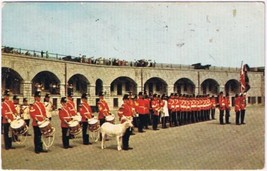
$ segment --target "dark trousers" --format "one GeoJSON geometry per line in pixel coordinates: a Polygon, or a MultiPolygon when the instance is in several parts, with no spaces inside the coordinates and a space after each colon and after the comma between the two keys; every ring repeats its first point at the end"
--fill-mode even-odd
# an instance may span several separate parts
{"type": "Polygon", "coordinates": [[[230,115],[230,111],[231,110],[227,109],[224,111],[226,112],[225,117],[225,122],[227,123],[231,123],[229,121],[230,115]]]}
{"type": "Polygon", "coordinates": [[[9,137],[9,133],[10,123],[4,123],[3,125],[4,133],[3,131],[4,135],[4,139],[5,149],[10,149],[12,146],[12,139],[13,138],[9,137]]]}
{"type": "Polygon", "coordinates": [[[171,112],[170,123],[171,127],[174,123],[174,127],[175,126],[179,125],[177,123],[177,117],[176,112],[171,112]]]}
{"type": "Polygon", "coordinates": [[[82,122],[82,132],[83,140],[83,144],[89,144],[89,134],[87,134],[88,124],[88,122],[82,122]]]}
{"type": "Polygon", "coordinates": [[[42,143],[43,145],[41,138],[42,135],[39,127],[37,126],[33,126],[34,134],[34,142],[35,152],[41,152],[43,150],[43,146],[42,143]]]}
{"type": "Polygon", "coordinates": [[[65,148],[69,147],[69,138],[70,140],[69,131],[68,133],[69,129],[70,128],[63,128],[62,126],[62,139],[63,147],[65,148]]]}
{"type": "Polygon", "coordinates": [[[166,118],[169,118],[165,116],[163,117],[162,118],[162,128],[167,128],[166,123],[168,119],[166,118]]]}
{"type": "Polygon", "coordinates": [[[133,123],[134,127],[138,127],[138,126],[139,121],[138,123],[138,117],[133,117],[133,123]]]}
{"type": "Polygon", "coordinates": [[[144,126],[147,130],[149,124],[150,125],[151,125],[150,121],[151,123],[150,118],[150,114],[145,114],[145,119],[144,126]]]}
{"type": "Polygon", "coordinates": [[[245,114],[245,110],[241,110],[241,124],[244,124],[245,114]]]}
{"type": "Polygon", "coordinates": [[[145,121],[146,117],[145,119],[146,115],[144,114],[139,114],[139,120],[138,131],[141,132],[143,131],[144,123],[145,125],[145,121]]]}
{"type": "Polygon", "coordinates": [[[240,124],[240,111],[237,111],[236,114],[236,124],[240,124]]]}
{"type": "Polygon", "coordinates": [[[131,128],[127,128],[125,133],[122,138],[122,144],[123,148],[128,148],[129,146],[129,139],[132,132],[131,128]]]}
{"type": "Polygon", "coordinates": [[[220,124],[223,124],[224,122],[223,118],[224,114],[224,110],[220,110],[220,117],[219,115],[220,124]]]}
{"type": "Polygon", "coordinates": [[[158,123],[159,119],[159,116],[157,115],[153,115],[153,126],[152,126],[154,131],[155,129],[156,131],[158,123]]]}
{"type": "Polygon", "coordinates": [[[215,119],[215,109],[211,109],[211,118],[214,119],[215,119]]]}

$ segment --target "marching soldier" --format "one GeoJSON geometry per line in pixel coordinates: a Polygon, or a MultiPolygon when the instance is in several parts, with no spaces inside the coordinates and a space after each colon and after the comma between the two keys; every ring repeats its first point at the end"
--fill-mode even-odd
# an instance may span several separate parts
{"type": "Polygon", "coordinates": [[[245,117],[246,105],[246,93],[242,94],[241,93],[240,100],[241,115],[241,124],[246,124],[244,121],[245,117]]]}
{"type": "Polygon", "coordinates": [[[70,134],[69,131],[69,126],[68,121],[69,123],[72,119],[69,109],[66,104],[67,100],[66,101],[66,97],[62,97],[60,103],[61,101],[61,105],[62,105],[60,109],[59,110],[59,117],[61,121],[62,137],[63,148],[66,149],[71,148],[73,147],[69,145],[70,134]]]}
{"type": "MultiPolygon", "coordinates": [[[[126,93],[123,97],[123,103],[119,110],[118,111],[119,121],[120,119],[121,123],[123,123],[127,120],[126,119],[132,120],[133,113],[132,112],[132,108],[129,104],[129,97],[126,93]]],[[[130,127],[126,129],[125,133],[122,138],[122,147],[123,145],[122,149],[125,150],[131,150],[134,148],[130,147],[129,146],[129,140],[130,136],[132,133],[132,128],[130,127]]]]}
{"type": "MultiPolygon", "coordinates": [[[[29,114],[30,110],[30,107],[29,107],[27,98],[23,98],[23,104],[21,105],[21,109],[20,113],[22,118],[23,118],[27,126],[29,127],[30,119],[30,112],[29,114]]],[[[31,136],[32,135],[28,133],[28,131],[23,135],[27,136],[31,136]]]]}
{"type": "Polygon", "coordinates": [[[240,103],[240,98],[238,94],[236,94],[235,97],[234,101],[235,105],[236,119],[236,123],[235,121],[236,125],[240,125],[240,112],[241,108],[240,103]]]}
{"type": "Polygon", "coordinates": [[[223,125],[224,125],[224,120],[223,119],[225,107],[225,100],[223,96],[223,92],[220,92],[218,99],[219,103],[220,117],[219,115],[220,124],[223,125]]]}
{"type": "Polygon", "coordinates": [[[159,130],[157,127],[159,118],[160,110],[161,107],[160,106],[159,102],[157,98],[157,94],[154,94],[153,96],[153,100],[151,102],[151,106],[153,110],[153,124],[152,126],[153,130],[159,130]]]}
{"type": "Polygon", "coordinates": [[[9,99],[10,94],[9,90],[5,90],[4,95],[4,100],[2,104],[2,108],[1,110],[3,122],[4,132],[4,139],[5,149],[7,150],[11,149],[15,149],[16,148],[12,147],[12,138],[10,136],[10,123],[15,119],[16,119],[18,113],[17,112],[15,108],[14,103],[10,100],[9,99]]]}
{"type": "Polygon", "coordinates": [[[46,111],[44,104],[40,101],[41,99],[41,93],[40,91],[36,91],[34,95],[34,99],[35,101],[33,105],[31,105],[30,110],[30,115],[32,119],[32,124],[34,132],[34,141],[35,153],[38,154],[41,152],[48,152],[45,150],[43,150],[43,145],[41,138],[42,134],[40,129],[38,125],[38,122],[41,122],[45,120],[50,120],[47,118],[46,111]]]}
{"type": "Polygon", "coordinates": [[[50,121],[51,121],[52,117],[53,105],[51,101],[50,100],[50,94],[47,93],[45,96],[44,100],[44,104],[46,109],[46,114],[50,121]]]}
{"type": "Polygon", "coordinates": [[[93,115],[91,107],[88,103],[87,101],[88,97],[87,98],[87,93],[83,93],[81,97],[82,103],[80,105],[80,113],[82,117],[82,128],[83,144],[85,145],[89,145],[93,144],[89,142],[89,134],[87,134],[88,124],[88,119],[94,118],[93,117],[93,115]]]}
{"type": "Polygon", "coordinates": [[[151,106],[151,101],[150,97],[146,94],[144,96],[145,105],[147,109],[146,113],[145,114],[145,120],[144,125],[145,129],[149,129],[148,126],[149,124],[150,126],[152,122],[151,122],[152,120],[150,112],[151,113],[153,113],[151,106]]]}
{"type": "Polygon", "coordinates": [[[229,120],[230,116],[230,103],[229,94],[227,93],[225,97],[225,111],[226,113],[225,118],[226,124],[230,124],[229,120]]]}

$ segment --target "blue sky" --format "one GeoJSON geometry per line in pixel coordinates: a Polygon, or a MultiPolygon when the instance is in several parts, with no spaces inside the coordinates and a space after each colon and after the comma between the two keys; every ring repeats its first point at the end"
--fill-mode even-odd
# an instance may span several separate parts
{"type": "Polygon", "coordinates": [[[243,61],[251,66],[264,66],[265,47],[264,42],[265,37],[264,32],[264,4],[259,2],[229,2],[225,3],[213,2],[151,2],[147,3],[141,2],[71,2],[58,3],[46,2],[17,2],[15,3],[7,2],[2,5],[2,45],[34,50],[40,51],[42,50],[62,54],[77,56],[81,54],[89,57],[93,57],[117,58],[132,61],[139,59],[150,59],[159,63],[169,63],[190,65],[194,63],[210,64],[214,66],[235,67],[240,67],[241,61],[243,61]]]}

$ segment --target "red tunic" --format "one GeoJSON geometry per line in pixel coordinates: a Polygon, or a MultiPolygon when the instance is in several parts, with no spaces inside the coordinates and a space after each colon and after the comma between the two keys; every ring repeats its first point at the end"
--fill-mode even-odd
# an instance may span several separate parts
{"type": "Polygon", "coordinates": [[[100,100],[98,103],[98,108],[99,112],[98,119],[104,119],[106,115],[107,116],[110,115],[110,111],[107,103],[105,100],[100,100]]]}
{"type": "Polygon", "coordinates": [[[158,100],[154,99],[153,98],[151,105],[154,112],[154,115],[159,115],[160,105],[158,100]]]}
{"type": "Polygon", "coordinates": [[[229,97],[225,97],[225,108],[226,110],[230,110],[230,101],[229,97]]]}
{"type": "Polygon", "coordinates": [[[225,110],[225,100],[223,96],[219,96],[219,109],[221,110],[225,110]]]}
{"type": "Polygon", "coordinates": [[[82,117],[82,122],[86,122],[86,119],[88,119],[92,118],[92,111],[91,106],[87,103],[82,102],[80,108],[80,113],[82,117]]]}
{"type": "Polygon", "coordinates": [[[235,105],[235,112],[241,111],[239,110],[241,109],[240,102],[240,97],[235,97],[235,101],[234,99],[235,105]]]}
{"type": "Polygon", "coordinates": [[[68,109],[71,115],[72,116],[78,115],[77,114],[75,109],[75,105],[73,101],[72,100],[68,100],[66,104],[66,106],[68,109]]]}
{"type": "Polygon", "coordinates": [[[241,96],[240,99],[240,106],[241,110],[245,110],[246,108],[246,96],[241,96]]]}
{"type": "Polygon", "coordinates": [[[143,99],[137,99],[138,106],[136,107],[137,111],[138,114],[142,114],[140,115],[147,114],[145,113],[149,110],[146,104],[146,101],[143,99]]]}
{"type": "Polygon", "coordinates": [[[127,118],[132,117],[133,113],[132,112],[132,108],[129,104],[125,103],[124,103],[120,109],[119,112],[120,110],[120,115],[118,116],[121,116],[119,119],[119,121],[120,119],[122,124],[124,122],[126,121],[124,120],[121,120],[121,119],[122,116],[126,116],[127,118]]]}
{"type": "Polygon", "coordinates": [[[35,121],[39,121],[41,122],[48,117],[46,115],[46,110],[44,104],[41,102],[35,101],[35,103],[34,104],[30,106],[30,115],[32,119],[32,125],[34,126],[38,126],[37,122],[35,121]]]}
{"type": "Polygon", "coordinates": [[[216,101],[215,97],[213,97],[210,99],[211,103],[211,108],[214,109],[216,108],[216,101]]]}
{"type": "Polygon", "coordinates": [[[15,118],[17,112],[16,110],[13,102],[9,100],[5,100],[2,104],[2,111],[3,123],[8,123],[8,120],[6,119],[10,119],[10,121],[13,121],[15,118]]]}
{"type": "Polygon", "coordinates": [[[65,107],[61,107],[63,108],[59,109],[59,117],[61,121],[61,127],[63,128],[67,128],[70,126],[65,122],[68,122],[72,120],[71,116],[71,112],[67,106],[65,107]]]}

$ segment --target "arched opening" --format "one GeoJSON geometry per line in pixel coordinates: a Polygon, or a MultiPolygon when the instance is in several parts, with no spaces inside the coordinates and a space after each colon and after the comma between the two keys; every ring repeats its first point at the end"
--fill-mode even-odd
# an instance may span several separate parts
{"type": "Polygon", "coordinates": [[[144,87],[144,91],[147,91],[149,95],[151,93],[155,94],[153,93],[160,94],[167,94],[167,84],[163,79],[156,77],[152,77],[154,78],[151,78],[145,82],[144,87]]]}
{"type": "Polygon", "coordinates": [[[217,95],[219,92],[219,86],[218,82],[213,79],[207,79],[203,81],[201,85],[201,88],[202,94],[206,94],[217,95]]]}
{"type": "Polygon", "coordinates": [[[113,81],[112,81],[110,89],[111,95],[120,96],[124,94],[129,92],[130,90],[133,94],[137,94],[137,85],[135,81],[128,77],[119,77],[117,78],[113,81]]]}
{"type": "Polygon", "coordinates": [[[103,91],[103,81],[101,79],[97,79],[95,85],[96,85],[95,90],[95,95],[99,95],[100,92],[103,91]]]}
{"type": "Polygon", "coordinates": [[[60,94],[60,82],[58,78],[54,73],[47,71],[41,71],[43,72],[39,72],[32,80],[32,93],[33,95],[36,90],[41,91],[45,93],[56,94],[60,94]]]}
{"type": "Polygon", "coordinates": [[[86,93],[90,94],[91,93],[86,91],[88,91],[88,88],[89,82],[86,77],[80,74],[76,74],[74,75],[69,79],[68,84],[70,85],[71,83],[73,90],[73,95],[76,96],[81,96],[82,93],[86,93]]]}
{"type": "Polygon", "coordinates": [[[21,76],[14,70],[10,68],[2,67],[2,91],[4,91],[6,89],[10,89],[10,91],[14,94],[21,94],[21,89],[22,83],[21,85],[22,81],[23,81],[21,76]]]}
{"type": "Polygon", "coordinates": [[[179,94],[194,94],[195,92],[195,86],[194,84],[190,79],[186,78],[182,78],[178,80],[177,80],[174,85],[174,92],[177,92],[179,94]]]}
{"type": "Polygon", "coordinates": [[[227,82],[225,85],[225,93],[229,93],[228,94],[233,96],[234,95],[239,93],[240,91],[240,85],[238,81],[234,79],[232,79],[228,81],[227,82]]]}

